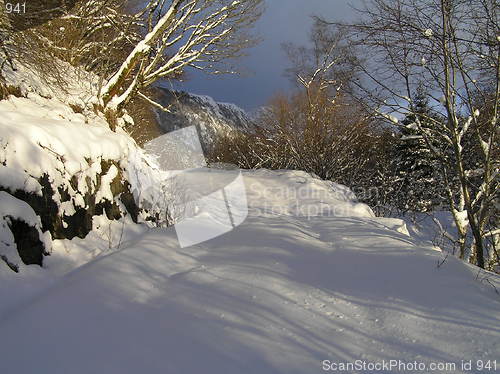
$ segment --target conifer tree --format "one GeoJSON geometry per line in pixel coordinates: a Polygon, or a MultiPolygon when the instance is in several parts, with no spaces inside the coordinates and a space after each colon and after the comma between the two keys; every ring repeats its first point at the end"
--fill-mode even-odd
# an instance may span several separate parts
{"type": "MultiPolygon", "coordinates": [[[[433,132],[437,121],[440,121],[439,115],[433,112],[429,105],[429,101],[424,89],[418,88],[413,104],[413,110],[403,120],[394,149],[393,166],[395,180],[396,206],[403,211],[428,211],[444,202],[444,193],[440,187],[439,166],[436,157],[431,151],[421,131],[433,132]],[[416,124],[417,116],[420,121],[421,129],[416,124]]],[[[442,147],[436,139],[432,145],[437,148],[442,147]]]]}

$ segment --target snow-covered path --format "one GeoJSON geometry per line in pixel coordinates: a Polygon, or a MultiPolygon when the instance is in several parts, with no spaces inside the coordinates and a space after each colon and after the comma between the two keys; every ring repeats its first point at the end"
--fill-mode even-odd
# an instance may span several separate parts
{"type": "MultiPolygon", "coordinates": [[[[323,360],[337,363],[364,360],[367,364],[395,359],[407,363],[456,363],[456,372],[460,372],[461,360],[498,360],[500,356],[500,299],[491,286],[477,281],[474,268],[450,257],[439,270],[436,265],[443,255],[437,250],[420,246],[404,233],[396,231],[398,221],[374,218],[364,206],[339,200],[301,198],[299,204],[351,204],[344,214],[308,217],[291,214],[275,214],[269,211],[269,202],[288,209],[298,200],[268,195],[265,199],[254,195],[265,186],[286,186],[304,183],[318,191],[328,187],[325,183],[283,173],[272,176],[256,173],[245,175],[251,212],[246,221],[232,232],[196,246],[180,249],[173,229],[152,229],[124,242],[116,252],[100,257],[55,279],[50,286],[33,298],[7,310],[0,318],[0,373],[171,373],[175,374],[272,373],[324,373],[323,360]]],[[[498,285],[498,278],[492,275],[489,280],[498,285]]]]}

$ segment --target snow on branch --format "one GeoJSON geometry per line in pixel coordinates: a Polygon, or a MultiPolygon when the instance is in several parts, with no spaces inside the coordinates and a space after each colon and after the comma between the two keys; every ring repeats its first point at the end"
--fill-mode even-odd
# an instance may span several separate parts
{"type": "Polygon", "coordinates": [[[248,31],[261,14],[263,0],[218,1],[212,0],[173,0],[169,2],[154,0],[150,0],[139,14],[143,19],[148,31],[146,35],[139,41],[119,68],[108,81],[101,93],[101,104],[104,109],[120,110],[129,102],[132,97],[161,78],[176,78],[183,74],[185,69],[190,67],[208,72],[232,71],[235,69],[220,69],[218,65],[224,65],[233,57],[241,56],[243,50],[256,42],[255,38],[248,35],[248,31]]]}

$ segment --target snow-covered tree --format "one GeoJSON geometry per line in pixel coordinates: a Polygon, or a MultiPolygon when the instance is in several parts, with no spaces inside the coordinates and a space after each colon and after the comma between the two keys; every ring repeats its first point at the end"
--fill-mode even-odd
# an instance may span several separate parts
{"type": "Polygon", "coordinates": [[[150,0],[140,14],[146,28],[147,32],[135,46],[121,65],[105,84],[100,95],[101,109],[107,113],[119,112],[133,97],[139,96],[154,106],[162,107],[145,94],[145,89],[160,79],[176,78],[189,67],[215,74],[234,71],[228,64],[230,59],[241,55],[243,50],[253,44],[256,40],[249,35],[248,31],[260,15],[262,10],[262,0],[150,0]]]}
{"type": "Polygon", "coordinates": [[[357,89],[356,95],[368,103],[375,113],[398,124],[397,118],[415,110],[414,89],[423,82],[425,89],[430,95],[430,107],[444,116],[444,121],[432,121],[432,126],[428,129],[416,114],[415,125],[428,149],[438,161],[437,168],[444,183],[448,200],[448,208],[453,215],[458,230],[462,255],[481,267],[486,267],[485,257],[491,253],[490,238],[499,228],[490,225],[499,185],[498,130],[497,126],[500,94],[500,33],[500,21],[497,1],[493,0],[371,0],[361,13],[362,19],[358,23],[349,25],[336,23],[335,26],[350,33],[353,45],[362,48],[363,56],[367,56],[358,66],[363,78],[353,82],[357,89]],[[481,154],[475,167],[468,168],[467,154],[474,148],[481,154]],[[469,231],[473,239],[468,252],[465,237],[469,231]],[[477,104],[487,102],[478,98],[491,98],[489,107],[477,104]],[[450,149],[451,158],[441,150],[450,149]],[[434,143],[443,144],[441,148],[434,147],[434,143]]]}
{"type": "MultiPolygon", "coordinates": [[[[394,191],[395,197],[394,204],[402,211],[418,211],[425,212],[442,205],[446,202],[443,186],[443,182],[438,172],[439,168],[438,160],[429,149],[421,132],[416,124],[417,119],[424,130],[431,131],[435,127],[434,122],[443,120],[429,108],[428,95],[420,89],[415,98],[412,111],[402,120],[396,143],[394,147],[391,162],[394,172],[394,191]]],[[[444,154],[449,153],[446,149],[442,149],[442,145],[433,140],[433,146],[444,154]]]]}

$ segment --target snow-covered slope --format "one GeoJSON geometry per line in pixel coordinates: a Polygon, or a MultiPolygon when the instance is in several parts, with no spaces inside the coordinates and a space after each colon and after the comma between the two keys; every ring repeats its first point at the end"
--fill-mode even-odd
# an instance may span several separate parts
{"type": "Polygon", "coordinates": [[[170,113],[162,111],[158,111],[158,116],[160,125],[165,132],[168,132],[189,126],[196,126],[201,137],[202,142],[204,146],[209,146],[218,134],[222,133],[226,133],[233,130],[247,130],[252,127],[251,120],[244,110],[233,104],[216,102],[212,97],[197,95],[190,93],[169,90],[164,88],[160,88],[160,101],[163,106],[169,108],[170,113]]]}
{"type": "MultiPolygon", "coordinates": [[[[22,278],[0,266],[0,345],[2,373],[205,373],[210,374],[233,373],[321,373],[339,363],[375,364],[426,365],[422,371],[409,368],[408,372],[431,372],[431,364],[454,363],[455,370],[438,370],[434,372],[462,372],[461,361],[473,360],[473,373],[477,360],[497,360],[500,349],[500,301],[492,286],[500,287],[498,276],[481,274],[476,280],[477,269],[450,257],[439,269],[436,265],[444,256],[435,248],[423,246],[407,235],[402,220],[376,218],[367,206],[356,202],[345,187],[311,178],[304,173],[259,171],[243,173],[250,213],[243,224],[227,234],[195,246],[180,249],[173,229],[148,229],[126,224],[124,231],[108,250],[98,250],[106,245],[95,237],[84,240],[55,241],[53,256],[47,259],[46,270],[30,266],[22,278]],[[91,260],[93,251],[102,254],[91,260]],[[15,300],[6,296],[17,295],[15,300]]],[[[225,185],[231,178],[228,171],[192,171],[190,180],[193,185],[204,184],[209,176],[225,185]]],[[[378,370],[348,370],[344,372],[398,372],[394,367],[380,366],[378,370]]]]}
{"type": "Polygon", "coordinates": [[[128,217],[135,221],[152,217],[154,213],[143,210],[134,183],[141,177],[148,179],[150,184],[156,184],[153,180],[158,171],[149,166],[148,158],[122,127],[129,118],[125,116],[118,119],[119,128],[112,132],[104,118],[93,113],[90,105],[93,101],[91,78],[77,80],[74,69],[61,70],[74,82],[65,90],[45,84],[37,76],[26,71],[20,65],[16,71],[9,70],[1,72],[8,83],[17,87],[20,97],[10,96],[0,102],[0,261],[0,266],[9,265],[12,270],[22,272],[23,263],[43,265],[44,255],[50,254],[52,239],[84,237],[92,230],[93,217],[105,214],[110,218],[128,217]]]}

